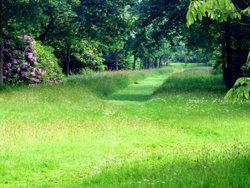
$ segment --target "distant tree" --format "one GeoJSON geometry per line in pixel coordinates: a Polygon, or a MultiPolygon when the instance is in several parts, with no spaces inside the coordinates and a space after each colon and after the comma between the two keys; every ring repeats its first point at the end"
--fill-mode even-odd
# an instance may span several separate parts
{"type": "Polygon", "coordinates": [[[119,55],[124,47],[126,41],[130,34],[133,29],[131,26],[131,16],[128,11],[132,5],[133,7],[134,1],[130,0],[105,0],[99,1],[85,0],[81,1],[80,5],[77,9],[78,18],[82,24],[82,31],[93,40],[97,41],[102,44],[104,55],[106,65],[112,69],[117,70],[119,69],[119,55]]]}

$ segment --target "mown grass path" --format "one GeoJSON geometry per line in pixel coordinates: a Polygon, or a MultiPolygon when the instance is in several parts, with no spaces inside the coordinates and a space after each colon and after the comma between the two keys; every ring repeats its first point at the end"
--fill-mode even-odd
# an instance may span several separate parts
{"type": "Polygon", "coordinates": [[[141,102],[149,100],[153,94],[157,89],[159,87],[165,82],[168,77],[178,71],[174,71],[172,74],[164,75],[154,75],[143,80],[138,82],[135,82],[126,88],[118,91],[108,97],[108,100],[127,101],[141,102]]]}

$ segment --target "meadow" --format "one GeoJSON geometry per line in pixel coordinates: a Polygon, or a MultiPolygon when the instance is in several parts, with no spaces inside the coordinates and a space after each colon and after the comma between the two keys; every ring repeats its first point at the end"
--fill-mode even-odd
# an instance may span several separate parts
{"type": "Polygon", "coordinates": [[[234,104],[224,99],[226,92],[221,75],[212,75],[210,67],[189,65],[172,65],[163,69],[144,71],[92,73],[81,76],[72,76],[63,84],[48,86],[6,88],[0,91],[0,187],[8,188],[17,187],[152,187],[233,187],[245,188],[250,187],[250,120],[249,111],[250,103],[245,101],[234,104]]]}

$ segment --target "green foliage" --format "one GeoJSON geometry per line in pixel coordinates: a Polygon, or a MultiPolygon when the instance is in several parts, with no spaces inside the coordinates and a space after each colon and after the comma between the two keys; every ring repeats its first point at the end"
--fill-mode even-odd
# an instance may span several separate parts
{"type": "Polygon", "coordinates": [[[224,22],[228,20],[229,19],[241,19],[241,14],[234,5],[231,0],[218,0],[220,1],[214,0],[194,0],[196,1],[191,1],[187,15],[187,25],[190,26],[195,22],[199,20],[202,21],[203,17],[207,17],[217,21],[220,22],[224,22]]]}
{"type": "Polygon", "coordinates": [[[100,48],[100,44],[97,42],[89,40],[81,40],[81,41],[75,44],[72,48],[74,49],[72,54],[76,59],[78,61],[83,65],[83,67],[91,69],[97,71],[103,71],[104,69],[103,62],[104,60],[102,52],[100,48]]]}
{"type": "Polygon", "coordinates": [[[244,99],[249,99],[250,97],[250,78],[246,77],[244,77],[239,79],[238,79],[235,84],[233,88],[229,90],[226,96],[225,95],[225,99],[230,100],[234,102],[244,99]]]}
{"type": "Polygon", "coordinates": [[[249,7],[244,10],[242,10],[242,13],[247,15],[250,16],[250,7],[249,7]]]}
{"type": "Polygon", "coordinates": [[[36,46],[36,51],[38,59],[37,59],[39,64],[46,69],[45,80],[45,82],[49,84],[54,83],[59,83],[63,81],[64,77],[62,73],[62,71],[58,64],[58,59],[55,57],[54,53],[54,49],[51,47],[45,46],[43,45],[39,42],[37,42],[35,46],[36,46]]]}

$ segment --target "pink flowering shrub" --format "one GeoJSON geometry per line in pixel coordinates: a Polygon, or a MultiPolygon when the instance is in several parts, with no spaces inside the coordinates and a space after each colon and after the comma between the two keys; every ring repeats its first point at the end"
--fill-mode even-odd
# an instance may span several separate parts
{"type": "Polygon", "coordinates": [[[24,35],[22,38],[16,41],[11,40],[7,40],[5,43],[3,52],[4,56],[4,72],[3,70],[4,78],[5,83],[14,85],[17,84],[31,84],[48,83],[46,82],[53,83],[51,82],[57,83],[61,82],[62,78],[62,74],[57,63],[57,59],[55,58],[54,66],[52,68],[49,64],[52,62],[43,62],[39,59],[39,55],[36,50],[36,45],[30,36],[24,35]],[[57,74],[55,78],[50,78],[50,76],[55,76],[55,74],[50,74],[51,71],[61,75],[59,77],[57,74]]]}
{"type": "Polygon", "coordinates": [[[42,72],[42,76],[44,77],[45,81],[47,84],[60,83],[64,78],[61,67],[58,64],[58,60],[55,56],[54,53],[54,49],[50,47],[42,45],[43,44],[37,43],[36,44],[36,50],[38,58],[37,60],[39,64],[43,67],[46,67],[46,72],[42,72]]]}

